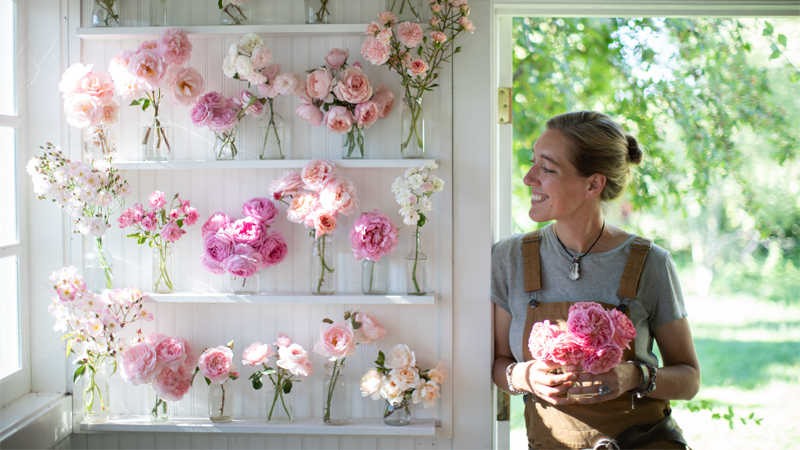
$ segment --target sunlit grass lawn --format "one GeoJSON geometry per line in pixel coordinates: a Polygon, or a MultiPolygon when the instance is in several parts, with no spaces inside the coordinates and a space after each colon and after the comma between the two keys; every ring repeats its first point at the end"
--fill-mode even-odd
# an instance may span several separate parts
{"type": "MultiPolygon", "coordinates": [[[[713,450],[718,448],[787,449],[800,448],[800,307],[761,302],[754,299],[741,297],[707,297],[687,296],[686,303],[695,342],[702,369],[702,387],[694,403],[704,400],[711,402],[715,412],[726,413],[728,405],[732,407],[736,417],[746,417],[753,413],[763,419],[760,426],[749,421],[745,426],[737,419],[732,430],[727,419],[714,420],[710,411],[691,412],[684,406],[685,402],[675,402],[675,416],[693,450],[713,450]]],[[[512,448],[525,448],[524,423],[521,398],[512,403],[512,448]]]]}

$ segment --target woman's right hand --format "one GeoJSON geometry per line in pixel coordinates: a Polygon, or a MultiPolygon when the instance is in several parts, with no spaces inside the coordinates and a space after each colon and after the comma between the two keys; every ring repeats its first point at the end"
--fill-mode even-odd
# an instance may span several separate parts
{"type": "Polygon", "coordinates": [[[572,387],[573,383],[577,377],[577,372],[572,371],[573,367],[565,367],[565,373],[548,373],[553,369],[563,367],[562,365],[551,361],[544,362],[536,361],[529,361],[515,365],[512,375],[513,384],[515,388],[531,392],[537,397],[553,405],[562,405],[576,403],[576,399],[566,397],[567,390],[572,387]]]}

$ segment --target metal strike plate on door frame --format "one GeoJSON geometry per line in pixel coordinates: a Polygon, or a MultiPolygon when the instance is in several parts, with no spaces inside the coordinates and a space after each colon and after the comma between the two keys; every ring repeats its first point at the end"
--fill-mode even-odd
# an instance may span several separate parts
{"type": "Polygon", "coordinates": [[[499,87],[497,96],[498,100],[498,123],[503,124],[508,124],[513,122],[511,102],[512,98],[512,88],[499,87]]]}

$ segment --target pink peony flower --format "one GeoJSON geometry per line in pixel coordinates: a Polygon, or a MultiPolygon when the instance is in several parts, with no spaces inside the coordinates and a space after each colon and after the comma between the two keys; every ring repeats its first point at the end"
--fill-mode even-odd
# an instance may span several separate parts
{"type": "Polygon", "coordinates": [[[355,321],[362,324],[359,328],[354,330],[354,334],[357,344],[372,344],[373,342],[384,338],[386,334],[386,330],[378,320],[378,319],[366,313],[361,312],[355,315],[355,321]]]}
{"type": "Polygon", "coordinates": [[[188,392],[191,387],[192,375],[192,371],[185,366],[180,366],[177,370],[173,370],[167,367],[163,368],[161,372],[155,377],[152,384],[153,388],[161,399],[168,401],[180,401],[188,392]]]}
{"type": "Polygon", "coordinates": [[[195,102],[205,89],[205,84],[203,79],[198,70],[192,67],[187,68],[177,67],[173,67],[170,71],[168,77],[168,87],[167,91],[173,103],[183,106],[188,106],[195,102]]]}
{"type": "Polygon", "coordinates": [[[254,198],[243,204],[242,211],[245,216],[253,218],[260,222],[268,224],[273,222],[278,213],[278,209],[273,202],[273,201],[267,198],[254,198]]]}
{"type": "Polygon", "coordinates": [[[409,48],[414,48],[422,42],[423,38],[423,32],[421,27],[418,23],[407,21],[400,24],[398,28],[398,38],[402,44],[409,48]]]}
{"type": "Polygon", "coordinates": [[[370,62],[375,65],[383,65],[388,61],[391,54],[391,46],[385,42],[371,36],[366,38],[361,48],[361,55],[370,62]]]}
{"type": "Polygon", "coordinates": [[[303,189],[304,183],[300,175],[296,172],[291,170],[284,172],[280,179],[270,182],[269,191],[273,196],[273,198],[279,199],[284,196],[291,195],[295,195],[303,189]]]}
{"type": "Polygon", "coordinates": [[[231,230],[234,241],[238,244],[247,244],[252,246],[263,240],[263,235],[266,231],[257,219],[250,217],[246,217],[245,219],[241,219],[234,222],[231,227],[231,230]]]}
{"type": "Polygon", "coordinates": [[[289,72],[278,75],[270,84],[274,82],[275,88],[280,95],[292,95],[296,93],[301,94],[305,91],[305,87],[303,84],[301,79],[294,73],[289,72]]]}
{"type": "Polygon", "coordinates": [[[214,274],[221,275],[226,273],[225,269],[223,268],[221,264],[211,259],[206,253],[201,256],[201,264],[203,268],[210,272],[214,274]]]}
{"type": "Polygon", "coordinates": [[[623,313],[615,309],[608,312],[614,325],[614,331],[613,342],[620,348],[630,349],[630,341],[634,339],[637,335],[635,327],[629,318],[623,313]]]}
{"type": "Polygon", "coordinates": [[[338,73],[338,81],[333,90],[333,92],[339,100],[353,104],[357,104],[367,100],[372,96],[372,88],[370,82],[359,66],[351,66],[338,73]]]}
{"type": "Polygon", "coordinates": [[[199,213],[196,208],[191,207],[187,207],[184,211],[185,216],[184,223],[188,226],[195,224],[199,218],[199,213]]]}
{"type": "Polygon", "coordinates": [[[176,66],[180,66],[190,61],[191,52],[193,47],[186,32],[178,28],[166,29],[161,33],[158,39],[157,51],[167,64],[176,66]]]}
{"type": "MultiPolygon", "coordinates": [[[[253,50],[251,56],[250,61],[253,66],[255,70],[261,70],[266,68],[272,60],[272,52],[269,48],[264,45],[257,45],[253,50]]],[[[266,77],[269,79],[274,78],[274,74],[273,77],[266,77]]],[[[278,69],[281,67],[278,63],[278,69]]],[[[262,72],[262,75],[267,75],[262,72]]]]}
{"type": "Polygon", "coordinates": [[[185,342],[182,338],[176,337],[171,337],[161,334],[152,334],[147,340],[155,349],[158,363],[167,368],[173,371],[177,371],[179,367],[183,366],[186,359],[186,354],[184,346],[185,342]]]}
{"type": "Polygon", "coordinates": [[[164,192],[156,190],[149,196],[148,200],[150,206],[156,209],[160,209],[165,207],[167,203],[164,192]]]}
{"type": "Polygon", "coordinates": [[[333,78],[331,71],[327,69],[320,68],[309,73],[306,78],[306,92],[309,98],[329,102],[333,78]]]}
{"type": "Polygon", "coordinates": [[[174,222],[170,222],[162,228],[161,233],[162,239],[168,242],[175,242],[180,239],[181,236],[187,232],[183,230],[174,222]]]}
{"type": "Polygon", "coordinates": [[[580,342],[585,346],[595,349],[605,346],[612,343],[614,332],[614,326],[608,313],[603,308],[591,308],[587,309],[576,309],[569,314],[567,325],[568,331],[580,342]]]}
{"type": "Polygon", "coordinates": [[[268,232],[262,243],[256,250],[262,255],[262,262],[266,267],[282,262],[285,258],[288,252],[288,247],[282,234],[278,231],[268,232]]]}
{"type": "Polygon", "coordinates": [[[222,384],[227,381],[231,374],[236,372],[236,368],[232,361],[233,353],[231,349],[225,346],[221,346],[214,348],[208,348],[203,352],[198,361],[198,366],[205,377],[215,384],[222,384]]]}
{"type": "Polygon", "coordinates": [[[316,106],[306,103],[301,103],[295,110],[296,114],[308,123],[313,126],[318,127],[322,123],[324,116],[323,112],[316,106]]]}
{"type": "Polygon", "coordinates": [[[146,49],[142,49],[133,54],[130,59],[127,68],[128,72],[136,78],[136,82],[145,89],[151,91],[160,88],[168,72],[168,67],[164,62],[160,55],[154,50],[146,49]]]}
{"type": "Polygon", "coordinates": [[[215,232],[206,234],[203,238],[203,244],[206,256],[212,261],[218,264],[221,264],[233,254],[236,243],[231,233],[227,233],[224,228],[215,232]]]}
{"type": "Polygon", "coordinates": [[[335,164],[327,160],[315,158],[304,167],[301,172],[301,178],[302,180],[310,190],[319,191],[326,183],[332,179],[336,169],[335,164]]]}
{"type": "Polygon", "coordinates": [[[546,361],[547,353],[554,338],[563,333],[556,325],[551,325],[550,320],[543,320],[545,321],[535,323],[532,328],[528,343],[528,347],[533,358],[540,361],[546,361]]]}
{"type": "Polygon", "coordinates": [[[346,62],[349,57],[349,50],[345,49],[333,48],[329,52],[325,58],[327,65],[328,69],[334,70],[338,69],[346,62]]]}
{"type": "Polygon", "coordinates": [[[326,234],[331,234],[336,228],[337,224],[336,213],[332,213],[320,208],[311,213],[310,218],[315,229],[315,239],[318,239],[326,234]]]}
{"type": "Polygon", "coordinates": [[[385,118],[392,110],[394,104],[395,94],[385,85],[381,84],[375,89],[375,93],[372,98],[372,101],[376,103],[378,107],[378,118],[381,119],[385,118]]]}
{"type": "Polygon", "coordinates": [[[213,116],[214,106],[199,100],[190,108],[190,118],[194,126],[202,128],[209,125],[213,116]]]}
{"type": "Polygon", "coordinates": [[[572,304],[569,308],[569,314],[573,314],[574,311],[582,310],[597,309],[601,311],[605,310],[599,303],[593,302],[577,302],[572,304]]]}
{"type": "MultiPolygon", "coordinates": [[[[250,102],[253,97],[253,94],[246,90],[242,90],[233,100],[234,102],[240,109],[246,107],[250,102]]],[[[260,116],[264,110],[263,105],[260,101],[256,100],[248,107],[245,113],[252,116],[260,116]]]]}
{"type": "Polygon", "coordinates": [[[344,106],[334,106],[328,110],[323,119],[323,121],[326,125],[329,132],[334,132],[340,134],[344,134],[351,131],[354,120],[352,113],[344,106]]]}
{"type": "Polygon", "coordinates": [[[156,219],[151,215],[147,215],[141,219],[140,224],[145,231],[154,231],[158,225],[156,219]]]}
{"type": "Polygon", "coordinates": [[[348,215],[357,210],[358,204],[358,200],[356,196],[356,189],[351,180],[346,177],[338,177],[327,182],[320,191],[319,198],[321,206],[328,211],[336,211],[341,214],[348,215]]]}
{"type": "Polygon", "coordinates": [[[331,324],[323,323],[320,328],[320,337],[313,350],[316,353],[322,356],[339,360],[354,355],[356,351],[356,344],[352,323],[348,320],[345,321],[335,322],[331,324]]]}
{"type": "Polygon", "coordinates": [[[393,37],[393,33],[391,28],[384,28],[379,31],[375,36],[375,38],[379,40],[388,44],[391,44],[391,38],[393,37]]]}
{"type": "Polygon", "coordinates": [[[281,67],[280,63],[273,63],[264,67],[261,73],[270,80],[274,79],[280,72],[281,67]]]}
{"type": "Polygon", "coordinates": [[[276,88],[275,84],[270,82],[269,84],[258,84],[257,88],[261,96],[267,98],[275,98],[280,94],[276,88]]]}
{"type": "Polygon", "coordinates": [[[568,333],[561,333],[553,339],[546,353],[545,358],[563,365],[580,364],[589,353],[580,342],[568,333]]]}
{"type": "Polygon", "coordinates": [[[278,350],[278,358],[276,365],[286,370],[295,375],[305,377],[309,376],[313,374],[313,367],[306,351],[298,344],[294,343],[287,346],[281,346],[278,350]]]}
{"type": "Polygon", "coordinates": [[[376,122],[378,118],[378,104],[373,101],[366,101],[358,104],[356,107],[354,113],[355,118],[358,125],[363,128],[368,128],[376,122]]]}
{"type": "Polygon", "coordinates": [[[202,235],[205,236],[209,233],[215,233],[222,228],[231,223],[231,220],[228,215],[218,212],[211,216],[205,223],[202,227],[201,230],[202,235]]]}
{"type": "Polygon", "coordinates": [[[377,262],[382,257],[392,253],[396,250],[398,243],[398,229],[394,221],[377,209],[363,214],[355,221],[354,226],[349,235],[353,251],[357,260],[366,259],[377,262]]]}
{"type": "Polygon", "coordinates": [[[304,224],[309,216],[318,208],[319,202],[318,198],[314,193],[302,192],[293,196],[287,212],[287,219],[293,222],[304,224]]]}
{"type": "Polygon", "coordinates": [[[153,380],[161,370],[161,366],[157,362],[157,354],[154,346],[146,342],[142,342],[134,345],[129,348],[122,354],[121,363],[121,374],[124,380],[136,386],[140,384],[146,384],[153,380]]]}
{"type": "Polygon", "coordinates": [[[599,348],[584,359],[582,363],[583,369],[595,375],[607,372],[620,363],[622,356],[622,350],[616,345],[612,343],[599,348]]]}
{"type": "Polygon", "coordinates": [[[269,344],[263,344],[260,342],[255,342],[245,349],[242,354],[242,364],[253,366],[261,364],[268,364],[269,357],[275,355],[275,353],[269,344]]]}
{"type": "Polygon", "coordinates": [[[234,254],[224,261],[222,265],[227,272],[236,277],[242,277],[246,278],[252,276],[261,268],[263,259],[262,255],[250,246],[245,244],[236,244],[234,250],[234,254]]]}

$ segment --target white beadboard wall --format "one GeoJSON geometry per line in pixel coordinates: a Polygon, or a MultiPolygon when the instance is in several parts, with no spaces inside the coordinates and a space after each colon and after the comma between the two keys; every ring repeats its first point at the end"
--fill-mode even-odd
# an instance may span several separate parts
{"type": "MultiPolygon", "coordinates": [[[[350,407],[354,418],[380,418],[382,403],[362,398],[358,389],[360,377],[371,366],[379,349],[386,351],[399,342],[409,344],[424,368],[441,359],[452,374],[453,325],[452,160],[452,70],[445,64],[439,79],[440,87],[424,97],[429,158],[435,158],[441,167],[435,173],[446,181],[445,191],[433,197],[435,208],[422,232],[423,250],[428,256],[428,289],[437,293],[435,305],[283,304],[201,304],[153,303],[154,321],[142,324],[142,333],[158,332],[186,337],[198,350],[234,340],[236,356],[253,341],[272,342],[278,332],[286,332],[310,352],[318,337],[322,318],[341,320],[344,310],[359,309],[377,316],[389,332],[376,346],[360,346],[356,355],[347,359],[350,407]]],[[[229,292],[229,279],[206,272],[198,262],[202,253],[201,225],[210,214],[220,211],[240,219],[242,202],[254,197],[269,197],[268,184],[283,173],[282,169],[127,170],[124,174],[134,191],[126,206],[147,202],[147,196],[156,189],[188,199],[200,212],[201,218],[175,246],[172,274],[176,292],[229,292]]],[[[411,407],[414,418],[435,418],[442,424],[434,438],[321,437],[260,435],[80,434],[79,428],[81,400],[75,396],[75,433],[71,438],[73,448],[452,448],[453,382],[447,381],[435,409],[425,410],[421,404],[411,407]]],[[[367,159],[398,159],[402,94],[398,76],[359,57],[363,35],[323,35],[273,36],[260,32],[273,52],[273,61],[281,63],[283,70],[302,74],[323,64],[329,48],[349,48],[351,64],[360,61],[373,84],[387,84],[397,95],[393,112],[364,133],[367,159]]],[[[306,228],[287,221],[284,205],[273,227],[284,234],[291,252],[283,263],[260,272],[261,291],[272,293],[309,293],[310,244],[306,228]]],[[[341,136],[308,125],[293,113],[299,102],[297,97],[278,97],[276,107],[286,121],[288,159],[341,158],[341,136]]],[[[114,257],[115,287],[133,286],[150,291],[152,282],[152,250],[124,236],[132,231],[114,226],[108,231],[109,247],[114,257]]],[[[83,0],[80,9],[70,6],[70,64],[79,61],[105,71],[111,58],[122,49],[134,49],[148,37],[136,36],[122,40],[81,40],[75,35],[79,16],[85,27],[92,2],[83,0]]],[[[221,66],[225,51],[238,37],[191,38],[194,48],[190,65],[197,68],[205,78],[207,90],[216,90],[231,98],[247,84],[224,76],[221,66]]],[[[378,208],[402,224],[390,185],[405,169],[350,169],[338,169],[356,184],[362,212],[378,208]]],[[[188,109],[164,102],[163,112],[171,124],[174,160],[212,160],[213,134],[190,124],[188,109]]],[[[354,259],[347,236],[357,215],[341,216],[334,238],[337,249],[337,293],[360,293],[361,262],[354,259]]],[[[141,127],[153,112],[122,105],[119,122],[114,128],[124,161],[140,160],[141,127]]],[[[294,388],[290,398],[297,417],[321,417],[324,358],[314,354],[315,375],[294,388]]],[[[303,4],[300,0],[253,0],[253,24],[303,24],[303,4]]],[[[146,415],[148,408],[147,386],[131,387],[116,374],[111,381],[112,415],[146,415]]],[[[214,0],[169,0],[174,25],[217,25],[220,16],[214,0]]],[[[255,392],[247,379],[254,369],[239,366],[242,377],[234,383],[237,416],[265,416],[266,388],[255,392]]],[[[334,23],[369,23],[384,6],[381,0],[335,0],[334,23]]],[[[390,292],[405,292],[404,256],[409,252],[411,227],[402,227],[399,249],[390,256],[390,292]]],[[[198,376],[189,395],[175,406],[175,416],[207,416],[207,384],[198,376]]],[[[122,0],[123,26],[149,26],[149,0],[122,0]]],[[[238,141],[240,150],[254,158],[258,123],[246,117],[238,141]]],[[[82,249],[80,235],[72,235],[70,262],[80,268],[82,249]]],[[[79,131],[69,128],[72,157],[78,157],[79,131]]]]}

